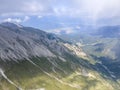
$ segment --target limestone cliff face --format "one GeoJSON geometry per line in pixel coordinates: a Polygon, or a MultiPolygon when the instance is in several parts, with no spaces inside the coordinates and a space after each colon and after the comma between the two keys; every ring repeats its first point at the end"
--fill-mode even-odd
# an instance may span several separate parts
{"type": "Polygon", "coordinates": [[[60,55],[61,53],[62,55],[62,51],[65,51],[64,47],[61,43],[60,45],[61,40],[54,35],[52,34],[47,33],[43,31],[29,27],[24,27],[24,26],[12,23],[9,23],[8,22],[0,24],[0,58],[3,60],[13,59],[16,60],[25,58],[29,58],[34,56],[43,57],[53,57],[57,56],[52,52],[56,52],[55,53],[60,55]]]}

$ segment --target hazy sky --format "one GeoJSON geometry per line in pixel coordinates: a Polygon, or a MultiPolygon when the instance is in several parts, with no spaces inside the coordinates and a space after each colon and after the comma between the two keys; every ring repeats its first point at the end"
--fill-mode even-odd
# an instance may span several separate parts
{"type": "MultiPolygon", "coordinates": [[[[25,24],[28,23],[34,26],[35,22],[38,26],[39,24],[41,19],[44,20],[44,17],[46,21],[48,16],[51,21],[54,20],[54,16],[57,20],[59,19],[63,19],[67,18],[66,21],[67,22],[68,20],[68,23],[70,18],[72,20],[70,20],[73,24],[75,21],[76,20],[83,24],[89,24],[94,25],[98,24],[103,25],[115,25],[120,23],[120,0],[0,0],[0,19],[1,23],[3,21],[16,22],[25,24]]],[[[65,23],[65,21],[62,21],[58,23],[66,24],[65,23]]],[[[56,23],[56,19],[55,20],[56,23]]],[[[44,22],[45,24],[45,21],[44,22]]]]}

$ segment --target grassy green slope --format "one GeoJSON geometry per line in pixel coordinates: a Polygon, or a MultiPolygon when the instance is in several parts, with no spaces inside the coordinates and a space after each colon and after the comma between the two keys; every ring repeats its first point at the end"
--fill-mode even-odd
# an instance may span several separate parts
{"type": "MultiPolygon", "coordinates": [[[[68,60],[65,62],[61,60],[58,58],[50,58],[48,59],[43,57],[41,58],[31,58],[32,62],[25,60],[22,61],[18,63],[12,63],[10,66],[9,63],[7,69],[6,67],[5,75],[13,82],[19,87],[20,87],[24,90],[119,90],[117,85],[116,82],[113,81],[108,79],[103,78],[98,72],[94,70],[89,68],[90,66],[88,63],[84,62],[86,60],[75,61],[73,57],[71,56],[69,56],[68,60]],[[51,61],[53,62],[55,63],[51,63],[51,61]]],[[[0,90],[19,90],[19,89],[9,83],[5,78],[1,77],[0,90]]]]}

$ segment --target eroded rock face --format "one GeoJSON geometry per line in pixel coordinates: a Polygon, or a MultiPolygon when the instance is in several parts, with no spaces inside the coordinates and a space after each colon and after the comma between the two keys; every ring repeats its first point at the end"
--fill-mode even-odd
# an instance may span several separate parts
{"type": "Polygon", "coordinates": [[[71,45],[67,43],[65,43],[64,46],[70,50],[77,56],[81,58],[87,59],[87,54],[84,52],[83,51],[81,47],[76,45],[71,45]]]}
{"type": "Polygon", "coordinates": [[[26,27],[19,25],[11,23],[7,23],[9,22],[0,24],[0,57],[2,60],[7,59],[13,59],[17,60],[18,59],[29,58],[33,56],[46,57],[55,57],[56,55],[52,52],[50,51],[52,50],[59,54],[61,54],[65,49],[63,48],[65,47],[60,44],[59,45],[60,39],[56,37],[56,36],[45,32],[40,30],[29,27],[26,27]]]}

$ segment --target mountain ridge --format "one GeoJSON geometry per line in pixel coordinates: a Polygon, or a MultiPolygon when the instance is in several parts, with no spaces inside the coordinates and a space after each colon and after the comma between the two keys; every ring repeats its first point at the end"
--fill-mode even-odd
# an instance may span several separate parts
{"type": "MultiPolygon", "coordinates": [[[[54,45],[56,44],[57,46],[55,47],[60,46],[59,48],[63,48],[61,47],[63,46],[57,45],[57,41],[58,43],[60,39],[56,37],[56,36],[37,29],[34,29],[30,27],[18,27],[18,26],[14,28],[13,26],[16,26],[12,23],[7,23],[6,27],[8,24],[9,26],[7,28],[1,25],[0,29],[1,35],[0,34],[1,40],[0,45],[1,45],[0,47],[2,47],[1,50],[2,50],[0,56],[3,60],[3,58],[5,59],[9,59],[10,55],[12,60],[14,58],[18,59],[23,56],[23,58],[28,58],[29,54],[31,56],[52,56],[54,57],[53,53],[49,50],[48,51],[48,47],[45,45],[47,45],[52,48],[54,47],[50,46],[51,45],[53,44],[54,45]],[[13,52],[15,51],[20,51],[18,52],[13,52]],[[14,56],[15,53],[17,57],[14,56]],[[4,53],[2,53],[3,50],[4,53]],[[10,31],[7,30],[12,30],[10,31]],[[8,32],[10,33],[7,33],[8,32]]],[[[5,22],[4,24],[6,24],[5,22]]]]}
{"type": "Polygon", "coordinates": [[[102,63],[91,63],[91,61],[89,58],[82,49],[82,48],[77,45],[75,45],[61,39],[55,35],[53,34],[47,33],[38,29],[36,29],[29,27],[23,27],[25,26],[19,27],[17,25],[17,28],[12,25],[2,27],[2,25],[0,25],[0,41],[1,39],[0,46],[0,77],[0,90],[67,90],[65,89],[74,90],[101,90],[101,88],[105,90],[115,90],[119,90],[119,83],[116,79],[102,63]]]}

